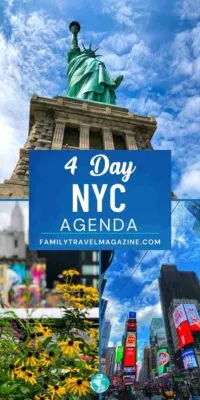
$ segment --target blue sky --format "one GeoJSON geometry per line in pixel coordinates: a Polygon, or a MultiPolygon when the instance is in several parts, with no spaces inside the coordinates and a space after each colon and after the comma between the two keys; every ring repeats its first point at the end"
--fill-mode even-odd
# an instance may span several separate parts
{"type": "Polygon", "coordinates": [[[80,20],[82,28],[79,40],[87,44],[92,41],[94,47],[100,47],[99,51],[108,69],[114,77],[123,74],[124,80],[118,91],[118,105],[125,106],[135,113],[155,116],[159,124],[152,142],[155,149],[171,149],[173,158],[172,169],[172,189],[179,197],[198,198],[200,194],[200,162],[199,157],[200,97],[199,93],[200,55],[200,0],[99,0],[98,2],[90,0],[2,0],[0,7],[0,18],[2,25],[0,32],[0,91],[1,95],[0,108],[1,143],[0,156],[1,161],[0,178],[1,182],[10,176],[18,158],[19,148],[23,146],[27,136],[30,98],[33,93],[48,97],[66,94],[66,54],[69,48],[70,37],[67,24],[74,19],[80,20]]]}
{"type": "Polygon", "coordinates": [[[158,277],[160,274],[160,268],[162,264],[175,264],[179,270],[195,271],[200,279],[200,240],[193,231],[193,227],[195,219],[191,213],[185,208],[184,201],[177,202],[173,200],[172,205],[172,249],[169,251],[149,251],[145,256],[145,251],[134,252],[116,251],[113,262],[106,273],[107,284],[104,293],[104,298],[108,299],[108,304],[106,314],[106,318],[111,320],[112,326],[110,341],[110,345],[117,342],[119,345],[124,329],[124,322],[128,311],[137,311],[138,327],[138,335],[139,355],[141,360],[144,345],[149,342],[149,327],[152,317],[158,317],[162,316],[158,285],[158,277]],[[143,257],[142,264],[140,262],[143,257]]]}

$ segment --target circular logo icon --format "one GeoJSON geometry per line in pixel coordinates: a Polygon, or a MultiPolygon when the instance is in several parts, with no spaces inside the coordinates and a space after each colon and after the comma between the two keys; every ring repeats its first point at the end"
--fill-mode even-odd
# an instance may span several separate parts
{"type": "Polygon", "coordinates": [[[108,389],[110,384],[109,380],[107,376],[102,374],[96,374],[92,376],[90,384],[93,391],[97,393],[103,393],[108,389]]]}

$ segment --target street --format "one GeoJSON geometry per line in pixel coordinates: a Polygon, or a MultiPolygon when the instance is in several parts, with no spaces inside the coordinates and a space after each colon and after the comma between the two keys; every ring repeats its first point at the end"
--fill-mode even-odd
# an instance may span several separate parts
{"type": "MultiPolygon", "coordinates": [[[[129,399],[131,400],[131,397],[126,397],[129,396],[127,393],[123,395],[112,394],[105,400],[129,400],[129,399]]],[[[140,395],[135,399],[140,400],[149,400],[149,398],[142,395],[140,395]]],[[[151,400],[161,400],[162,398],[161,396],[155,395],[151,397],[151,400]]]]}

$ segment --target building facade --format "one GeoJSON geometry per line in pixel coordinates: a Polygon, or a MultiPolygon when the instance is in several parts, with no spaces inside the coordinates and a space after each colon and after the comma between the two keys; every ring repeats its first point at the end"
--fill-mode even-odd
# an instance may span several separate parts
{"type": "Polygon", "coordinates": [[[116,348],[114,347],[108,347],[106,352],[105,361],[106,366],[105,371],[106,369],[106,374],[110,379],[114,374],[115,368],[115,364],[116,348]]]}
{"type": "Polygon", "coordinates": [[[26,255],[25,230],[24,232],[24,217],[21,208],[17,202],[13,208],[11,215],[10,225],[6,228],[0,231],[0,258],[7,258],[5,259],[12,258],[25,259],[26,255]]]}
{"type": "Polygon", "coordinates": [[[162,347],[166,347],[167,343],[167,341],[165,329],[164,322],[163,318],[152,318],[150,326],[150,345],[153,346],[162,347]]]}
{"type": "Polygon", "coordinates": [[[131,150],[144,149],[152,149],[151,140],[156,128],[156,122],[155,118],[132,114],[128,109],[108,104],[79,100],[74,98],[64,97],[58,97],[51,99],[40,97],[33,94],[30,105],[30,117],[28,138],[24,146],[20,151],[19,160],[10,178],[0,185],[0,198],[27,198],[29,193],[28,189],[29,177],[29,150],[94,149],[103,149],[108,150],[127,149],[131,150]]]}
{"type": "Polygon", "coordinates": [[[200,302],[200,285],[199,280],[195,272],[187,271],[179,271],[175,265],[162,265],[159,280],[159,285],[161,302],[165,326],[167,339],[167,346],[169,351],[171,362],[176,365],[180,366],[177,357],[176,353],[177,345],[177,339],[173,328],[172,311],[176,303],[180,304],[180,302],[187,303],[200,302]]]}
{"type": "Polygon", "coordinates": [[[108,346],[110,337],[111,329],[111,322],[108,320],[103,320],[102,324],[101,325],[101,350],[103,358],[106,353],[108,346]]]}

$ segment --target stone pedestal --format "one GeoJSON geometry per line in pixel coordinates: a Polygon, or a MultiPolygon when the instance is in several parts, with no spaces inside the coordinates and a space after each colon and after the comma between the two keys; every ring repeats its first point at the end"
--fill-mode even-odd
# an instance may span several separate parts
{"type": "Polygon", "coordinates": [[[151,139],[156,129],[156,118],[137,115],[130,113],[128,109],[110,105],[105,105],[101,103],[84,101],[65,97],[59,97],[52,99],[43,98],[35,95],[31,98],[30,109],[30,118],[28,138],[23,149],[20,150],[19,159],[11,177],[2,184],[0,184],[0,198],[28,198],[29,168],[29,150],[35,150],[86,149],[90,149],[90,139],[91,135],[102,135],[102,139],[103,149],[108,150],[120,149],[124,148],[129,150],[136,149],[152,149],[151,143],[151,139]],[[64,135],[70,135],[69,140],[64,135]]]}

